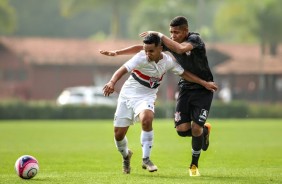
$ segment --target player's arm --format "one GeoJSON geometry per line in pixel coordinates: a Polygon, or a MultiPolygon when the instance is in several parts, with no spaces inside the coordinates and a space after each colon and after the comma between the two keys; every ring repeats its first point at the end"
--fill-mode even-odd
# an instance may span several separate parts
{"type": "Polygon", "coordinates": [[[117,50],[110,51],[104,50],[100,50],[100,53],[107,56],[111,56],[124,55],[130,55],[135,54],[141,51],[142,49],[143,51],[143,45],[135,45],[125,48],[117,50]]]}
{"type": "Polygon", "coordinates": [[[197,83],[205,87],[206,89],[211,91],[214,92],[218,89],[218,86],[213,82],[208,82],[204,80],[203,80],[197,76],[192,73],[188,71],[184,71],[180,76],[184,78],[186,80],[192,82],[197,83]]]}
{"type": "Polygon", "coordinates": [[[162,41],[169,49],[178,54],[181,54],[192,50],[193,49],[193,45],[191,43],[187,42],[179,43],[174,41],[168,37],[163,34],[159,32],[153,31],[147,31],[142,33],[138,36],[144,37],[149,34],[157,34],[162,40],[162,41]]]}
{"type": "Polygon", "coordinates": [[[171,50],[178,54],[182,54],[192,50],[193,49],[193,45],[192,44],[188,42],[184,42],[180,44],[180,43],[174,41],[168,37],[160,33],[159,35],[165,45],[171,50]]]}
{"type": "Polygon", "coordinates": [[[170,56],[173,61],[174,67],[174,69],[171,69],[174,71],[180,76],[184,78],[186,80],[190,82],[197,83],[203,86],[207,89],[213,91],[213,92],[217,90],[218,87],[217,86],[214,82],[207,82],[203,80],[194,74],[189,71],[185,71],[181,66],[174,61],[176,60],[175,58],[171,53],[166,51],[165,53],[170,56]],[[175,71],[179,71],[179,68],[182,71],[184,71],[180,74],[175,71]]]}
{"type": "Polygon", "coordinates": [[[122,77],[123,76],[128,72],[125,66],[121,66],[113,75],[109,82],[103,87],[103,90],[104,96],[108,96],[112,93],[114,92],[114,87],[117,81],[121,79],[122,77]]]}

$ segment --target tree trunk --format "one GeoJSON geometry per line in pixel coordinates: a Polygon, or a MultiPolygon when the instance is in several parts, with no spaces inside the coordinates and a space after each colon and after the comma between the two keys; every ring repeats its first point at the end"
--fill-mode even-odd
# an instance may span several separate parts
{"type": "Polygon", "coordinates": [[[120,29],[119,14],[119,6],[118,1],[113,1],[112,6],[113,4],[112,9],[112,16],[111,31],[111,38],[115,39],[118,38],[120,29]]]}

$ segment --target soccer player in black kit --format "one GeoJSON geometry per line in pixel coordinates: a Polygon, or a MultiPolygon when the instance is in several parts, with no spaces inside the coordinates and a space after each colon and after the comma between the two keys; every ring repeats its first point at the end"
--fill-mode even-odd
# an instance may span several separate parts
{"type": "MultiPolygon", "coordinates": [[[[211,125],[206,122],[212,101],[213,97],[213,92],[196,83],[189,82],[181,78],[178,84],[180,90],[176,105],[175,118],[175,127],[179,136],[184,137],[192,137],[192,159],[189,170],[190,176],[200,176],[198,169],[198,161],[200,157],[201,150],[206,151],[209,145],[209,137],[211,129],[211,125]]],[[[187,71],[189,71],[204,80],[209,82],[213,81],[213,76],[209,67],[206,52],[205,45],[198,33],[189,32],[188,23],[187,19],[182,16],[180,16],[173,18],[170,24],[170,38],[158,32],[152,31],[147,31],[140,34],[142,38],[150,33],[159,35],[163,42],[163,51],[169,51],[176,59],[179,64],[187,71]]],[[[127,54],[137,52],[142,49],[140,46],[134,46],[121,50],[103,53],[111,56],[127,54]]]]}
{"type": "MultiPolygon", "coordinates": [[[[209,137],[211,129],[211,125],[206,122],[212,101],[213,97],[213,92],[206,90],[203,86],[180,79],[179,84],[179,95],[177,101],[175,116],[175,125],[178,135],[183,137],[192,136],[192,159],[189,170],[191,176],[200,176],[198,169],[198,161],[200,157],[201,150],[207,151],[209,144],[209,137]]],[[[152,31],[148,31],[140,34],[142,37],[150,33],[158,34],[161,38],[164,44],[163,51],[170,51],[177,61],[184,69],[189,71],[204,80],[209,81],[213,81],[213,76],[209,67],[206,52],[205,45],[198,33],[189,32],[188,23],[187,19],[181,15],[173,19],[170,24],[170,34],[171,38],[169,38],[160,33],[152,31]]]]}

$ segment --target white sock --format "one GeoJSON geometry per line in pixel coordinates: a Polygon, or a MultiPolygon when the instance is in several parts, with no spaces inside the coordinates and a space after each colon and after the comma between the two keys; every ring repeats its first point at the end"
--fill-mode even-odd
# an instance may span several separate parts
{"type": "Polygon", "coordinates": [[[153,130],[149,132],[144,131],[142,130],[140,138],[143,153],[142,158],[145,158],[150,157],[151,151],[152,148],[154,135],[153,130]]]}
{"type": "Polygon", "coordinates": [[[116,141],[116,139],[114,139],[116,146],[118,150],[124,158],[127,157],[128,153],[128,149],[127,145],[128,143],[126,135],[123,140],[119,141],[116,141]]]}

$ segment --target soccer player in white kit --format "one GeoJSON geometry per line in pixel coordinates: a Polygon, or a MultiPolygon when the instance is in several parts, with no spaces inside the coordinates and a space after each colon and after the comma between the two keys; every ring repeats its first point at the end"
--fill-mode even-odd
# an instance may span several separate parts
{"type": "Polygon", "coordinates": [[[154,105],[157,95],[158,87],[161,83],[164,75],[169,70],[187,80],[195,82],[200,84],[211,90],[214,90],[214,84],[202,80],[190,73],[185,71],[177,62],[173,61],[172,57],[162,51],[161,40],[157,35],[149,34],[143,39],[144,49],[138,53],[129,60],[114,73],[110,81],[103,87],[104,95],[107,96],[114,92],[114,87],[117,81],[124,75],[129,72],[131,72],[131,74],[122,87],[119,97],[114,119],[114,140],[117,148],[123,158],[123,173],[129,174],[131,169],[130,160],[133,153],[132,151],[128,149],[128,143],[126,134],[130,125],[137,121],[141,121],[142,129],[140,139],[142,147],[142,168],[152,172],[157,171],[157,166],[150,160],[151,150],[153,144],[154,134],[152,126],[152,122],[154,117],[154,105]]]}

